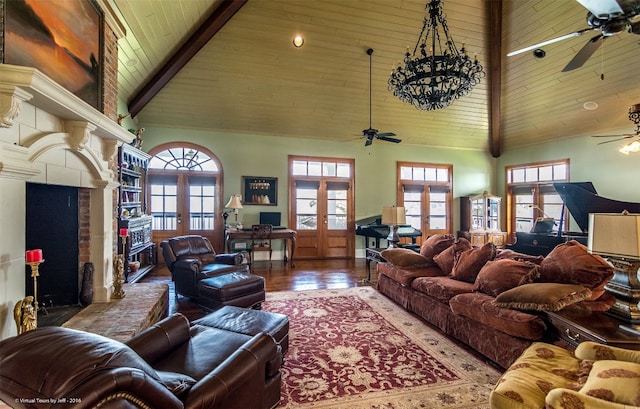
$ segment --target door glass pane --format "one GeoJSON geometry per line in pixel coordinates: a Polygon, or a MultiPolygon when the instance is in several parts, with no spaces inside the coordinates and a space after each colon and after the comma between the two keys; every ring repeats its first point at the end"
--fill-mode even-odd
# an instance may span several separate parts
{"type": "Polygon", "coordinates": [[[337,166],[337,176],[347,178],[351,176],[350,167],[350,165],[345,163],[338,163],[337,166]]]}
{"type": "Polygon", "coordinates": [[[306,176],[307,174],[307,162],[305,161],[293,161],[292,168],[292,174],[295,175],[306,176]]]}
{"type": "Polygon", "coordinates": [[[429,221],[431,230],[442,230],[446,229],[447,223],[446,224],[447,218],[446,193],[431,192],[429,196],[430,200],[430,214],[429,221]]]}
{"type": "Polygon", "coordinates": [[[324,171],[323,174],[325,176],[336,176],[336,163],[327,162],[323,162],[324,171]]]}
{"type": "Polygon", "coordinates": [[[328,230],[347,230],[347,190],[327,190],[327,210],[328,230]]]}
{"type": "Polygon", "coordinates": [[[515,194],[515,223],[516,232],[530,232],[533,225],[533,194],[515,194]]]}
{"type": "Polygon", "coordinates": [[[422,230],[421,198],[422,194],[421,192],[407,192],[405,191],[403,195],[406,218],[406,222],[414,228],[420,230],[422,230]]]}
{"type": "Polygon", "coordinates": [[[317,189],[297,188],[296,191],[296,207],[297,211],[296,218],[296,229],[301,230],[317,230],[317,197],[318,193],[317,189]]]}
{"type": "Polygon", "coordinates": [[[156,179],[151,178],[150,185],[150,210],[153,220],[153,230],[176,230],[177,226],[177,178],[170,178],[164,177],[156,179]]]}
{"type": "Polygon", "coordinates": [[[214,184],[206,181],[201,178],[196,180],[191,177],[189,189],[189,222],[190,230],[214,230],[215,200],[214,192],[215,192],[214,184]],[[203,183],[209,183],[207,186],[203,183]]]}

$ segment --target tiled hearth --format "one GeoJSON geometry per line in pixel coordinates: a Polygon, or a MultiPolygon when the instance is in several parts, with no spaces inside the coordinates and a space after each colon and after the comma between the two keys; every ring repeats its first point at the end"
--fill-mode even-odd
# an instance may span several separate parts
{"type": "Polygon", "coordinates": [[[107,303],[93,303],[82,310],[61,326],[94,333],[121,341],[125,341],[168,315],[169,299],[169,285],[162,283],[133,283],[122,285],[126,296],[122,299],[113,299],[107,303]]]}

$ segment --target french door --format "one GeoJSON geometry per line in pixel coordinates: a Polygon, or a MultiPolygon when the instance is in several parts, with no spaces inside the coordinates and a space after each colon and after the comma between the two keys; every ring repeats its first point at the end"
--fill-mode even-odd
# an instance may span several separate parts
{"type": "Polygon", "coordinates": [[[289,156],[290,181],[289,224],[297,231],[296,258],[341,258],[354,257],[355,249],[354,198],[353,179],[354,160],[348,159],[301,157],[289,156]]]}
{"type": "Polygon", "coordinates": [[[149,211],[153,218],[153,241],[157,243],[172,237],[186,235],[200,235],[208,238],[217,252],[223,252],[224,230],[222,216],[222,200],[219,182],[221,178],[216,166],[211,166],[212,155],[197,150],[191,145],[186,147],[182,146],[178,148],[161,149],[151,160],[148,178],[148,195],[149,211]]]}
{"type": "MultiPolygon", "coordinates": [[[[397,199],[398,205],[405,208],[407,224],[421,231],[423,240],[434,234],[451,234],[453,226],[452,211],[452,169],[451,165],[439,165],[398,162],[398,190],[397,199]]],[[[411,242],[407,239],[402,239],[401,242],[411,242]]]]}

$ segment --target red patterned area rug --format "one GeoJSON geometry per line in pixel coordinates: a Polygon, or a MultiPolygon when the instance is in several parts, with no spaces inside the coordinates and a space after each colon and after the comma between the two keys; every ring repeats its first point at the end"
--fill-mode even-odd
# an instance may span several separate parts
{"type": "Polygon", "coordinates": [[[372,288],[367,286],[347,289],[267,293],[264,310],[286,314],[290,321],[290,346],[283,369],[283,381],[280,408],[347,408],[351,409],[370,408],[489,408],[488,397],[500,374],[497,370],[478,359],[372,288]]]}

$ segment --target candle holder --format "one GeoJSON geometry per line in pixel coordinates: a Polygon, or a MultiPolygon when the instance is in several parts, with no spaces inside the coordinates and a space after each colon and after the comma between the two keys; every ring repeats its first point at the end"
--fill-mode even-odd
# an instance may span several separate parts
{"type": "Polygon", "coordinates": [[[114,268],[116,272],[116,276],[114,282],[114,292],[112,297],[117,299],[121,299],[125,297],[125,293],[123,289],[124,275],[124,271],[125,253],[128,234],[119,234],[122,242],[122,254],[117,254],[114,263],[114,268]]]}
{"type": "Polygon", "coordinates": [[[34,297],[28,296],[16,304],[14,315],[18,329],[18,334],[37,328],[38,303],[37,298],[38,291],[37,286],[37,277],[39,277],[39,265],[44,262],[44,259],[37,261],[29,261],[25,263],[30,266],[33,281],[34,297]]]}

